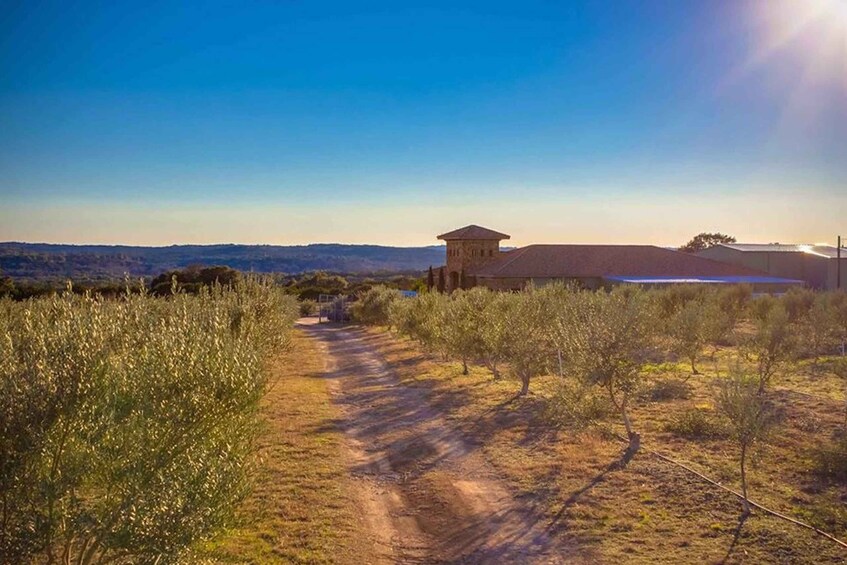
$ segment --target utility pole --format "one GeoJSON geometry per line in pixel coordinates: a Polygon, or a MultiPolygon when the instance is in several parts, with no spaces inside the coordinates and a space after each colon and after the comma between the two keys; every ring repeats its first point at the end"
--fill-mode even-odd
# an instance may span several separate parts
{"type": "MultiPolygon", "coordinates": [[[[836,290],[839,291],[841,290],[841,275],[842,267],[841,260],[842,240],[842,236],[838,235],[837,240],[836,267],[836,290]]],[[[847,350],[844,338],[842,338],[841,349],[841,356],[844,357],[847,350]]]]}

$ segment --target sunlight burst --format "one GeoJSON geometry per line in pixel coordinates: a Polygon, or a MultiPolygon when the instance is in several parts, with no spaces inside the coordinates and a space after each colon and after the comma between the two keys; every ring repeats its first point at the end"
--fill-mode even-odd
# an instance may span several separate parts
{"type": "Polygon", "coordinates": [[[749,70],[778,58],[798,58],[805,66],[805,75],[801,79],[805,85],[836,82],[847,91],[847,0],[773,0],[766,2],[756,2],[752,4],[755,19],[760,28],[757,45],[744,66],[749,70]]]}
{"type": "Polygon", "coordinates": [[[815,129],[823,117],[828,115],[833,108],[847,106],[847,0],[770,0],[766,1],[751,1],[748,5],[753,34],[753,43],[749,56],[727,78],[727,84],[759,75],[764,68],[775,79],[783,99],[783,111],[778,130],[791,124],[795,127],[815,129]]]}

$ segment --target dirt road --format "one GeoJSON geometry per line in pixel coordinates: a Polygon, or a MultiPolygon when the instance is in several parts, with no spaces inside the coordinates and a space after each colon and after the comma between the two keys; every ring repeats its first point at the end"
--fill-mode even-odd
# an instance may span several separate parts
{"type": "Polygon", "coordinates": [[[344,431],[349,452],[350,471],[357,489],[356,498],[379,563],[571,563],[583,560],[546,532],[546,524],[512,496],[491,467],[427,401],[424,390],[401,384],[377,352],[364,341],[362,331],[328,325],[305,324],[301,326],[321,347],[326,359],[326,377],[330,379],[333,396],[343,415],[338,425],[344,431]]]}

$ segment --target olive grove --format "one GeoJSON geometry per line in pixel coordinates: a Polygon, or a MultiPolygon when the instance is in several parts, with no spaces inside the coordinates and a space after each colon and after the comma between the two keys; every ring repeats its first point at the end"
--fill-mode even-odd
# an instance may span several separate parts
{"type": "Polygon", "coordinates": [[[256,459],[254,443],[260,424],[258,408],[268,377],[266,365],[270,355],[285,348],[297,310],[296,301],[265,281],[247,278],[232,286],[200,290],[196,295],[177,293],[163,299],[141,292],[113,300],[69,293],[23,302],[0,301],[0,554],[7,563],[173,562],[228,522],[238,502],[247,496],[256,459]]]}

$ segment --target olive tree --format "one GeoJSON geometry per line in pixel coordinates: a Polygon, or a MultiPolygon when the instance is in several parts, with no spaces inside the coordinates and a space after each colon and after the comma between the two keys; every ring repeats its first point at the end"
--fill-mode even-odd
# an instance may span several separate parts
{"type": "Polygon", "coordinates": [[[467,372],[467,363],[471,360],[482,361],[491,371],[495,378],[500,378],[500,367],[509,357],[510,345],[516,334],[508,328],[514,320],[512,314],[515,302],[514,295],[494,292],[478,287],[465,291],[457,291],[450,295],[435,293],[427,293],[410,300],[393,301],[389,310],[389,319],[399,332],[416,340],[429,351],[460,360],[463,364],[463,372],[467,372]]]}
{"type": "Polygon", "coordinates": [[[567,343],[571,332],[575,330],[568,310],[569,304],[578,291],[576,287],[555,283],[544,287],[540,291],[544,297],[549,318],[548,329],[552,348],[555,355],[558,376],[564,379],[565,371],[567,343]]]}
{"type": "Polygon", "coordinates": [[[657,335],[657,317],[655,305],[648,294],[641,290],[619,287],[608,293],[579,292],[568,303],[566,314],[571,331],[566,336],[566,352],[570,366],[583,381],[603,388],[622,419],[629,442],[624,461],[628,460],[640,449],[640,434],[635,431],[629,413],[629,405],[640,383],[642,369],[654,353],[657,335]]]}
{"type": "Polygon", "coordinates": [[[701,298],[687,301],[668,321],[668,333],[671,339],[674,352],[683,357],[689,362],[692,374],[700,374],[695,364],[707,341],[707,327],[708,314],[707,305],[701,298]]]}
{"type": "Polygon", "coordinates": [[[728,317],[733,327],[740,321],[752,298],[752,286],[744,284],[734,284],[722,288],[716,291],[714,297],[719,307],[728,317]]]}
{"type": "Polygon", "coordinates": [[[784,308],[787,314],[789,322],[793,324],[799,324],[808,314],[815,302],[818,293],[808,288],[794,287],[780,297],[779,301],[784,308]]]}
{"type": "MultiPolygon", "coordinates": [[[[773,309],[780,305],[780,300],[770,295],[761,295],[751,300],[748,304],[746,309],[749,317],[755,324],[767,320],[768,317],[773,309]]],[[[786,321],[788,321],[787,314],[786,315],[786,321]]]]}
{"type": "Polygon", "coordinates": [[[393,326],[401,333],[417,341],[428,351],[446,357],[449,352],[446,330],[445,318],[449,297],[443,293],[431,292],[422,294],[413,299],[394,301],[389,308],[389,317],[393,326]]]}
{"type": "Polygon", "coordinates": [[[830,294],[830,308],[835,321],[836,333],[836,338],[840,344],[840,351],[842,356],[846,354],[847,336],[847,292],[843,291],[837,291],[830,294]]]}
{"type": "Polygon", "coordinates": [[[468,361],[481,357],[484,347],[481,329],[485,323],[484,314],[485,307],[490,298],[490,291],[484,288],[455,291],[450,297],[446,304],[444,318],[447,346],[451,356],[461,361],[462,365],[462,374],[468,375],[468,361]]]}
{"type": "Polygon", "coordinates": [[[722,381],[716,395],[716,407],[727,418],[732,436],[740,449],[739,460],[743,502],[743,518],[750,514],[750,505],[748,496],[747,463],[749,452],[754,445],[765,440],[774,423],[774,415],[771,407],[759,392],[759,380],[757,376],[744,373],[739,367],[734,367],[727,378],[722,381]]]}
{"type": "Polygon", "coordinates": [[[799,322],[799,337],[802,341],[804,352],[812,356],[815,365],[819,363],[820,356],[832,352],[839,342],[839,330],[837,317],[838,311],[834,304],[831,296],[825,293],[821,293],[816,295],[812,305],[799,322]]]}
{"type": "Polygon", "coordinates": [[[364,324],[373,325],[391,325],[391,320],[389,314],[391,304],[395,301],[402,299],[402,295],[399,290],[386,287],[387,286],[379,285],[368,289],[357,296],[357,300],[351,307],[351,314],[354,320],[364,324]]]}
{"type": "Polygon", "coordinates": [[[756,330],[746,344],[747,351],[755,357],[757,369],[758,385],[758,393],[762,394],[780,369],[792,358],[795,348],[795,338],[794,331],[789,321],[788,314],[780,302],[772,301],[761,301],[759,304],[768,304],[768,308],[762,308],[756,323],[756,330]]]}
{"type": "Polygon", "coordinates": [[[706,292],[705,288],[695,285],[683,285],[677,284],[649,292],[654,298],[660,314],[663,319],[670,319],[688,303],[694,300],[699,300],[703,298],[706,292]]]}
{"type": "Polygon", "coordinates": [[[299,311],[299,315],[303,317],[308,317],[316,315],[318,311],[318,305],[316,301],[311,299],[305,299],[300,301],[298,307],[299,311]]]}
{"type": "MultiPolygon", "coordinates": [[[[833,362],[832,370],[835,375],[841,379],[845,392],[845,398],[847,398],[847,358],[844,357],[840,357],[833,362]]],[[[845,402],[845,426],[847,426],[847,402],[845,402]]]]}
{"type": "Polygon", "coordinates": [[[729,288],[712,291],[707,295],[703,313],[704,319],[704,331],[706,344],[711,346],[711,354],[714,359],[720,345],[729,343],[745,309],[747,293],[750,288],[739,285],[733,285],[729,288]]]}
{"type": "Polygon", "coordinates": [[[165,300],[140,293],[109,301],[71,293],[0,307],[0,545],[3,562],[89,563],[96,562],[174,562],[193,545],[227,523],[237,504],[248,492],[259,424],[258,405],[266,386],[266,356],[284,347],[297,310],[296,301],[267,282],[246,279],[229,288],[201,288],[194,297],[178,292],[165,300]]]}
{"type": "Polygon", "coordinates": [[[520,397],[528,393],[531,379],[546,372],[550,364],[550,335],[546,326],[547,320],[546,305],[542,295],[536,291],[531,289],[524,292],[504,295],[503,310],[507,321],[504,325],[505,359],[509,364],[512,371],[521,381],[520,397]]]}
{"type": "Polygon", "coordinates": [[[480,334],[478,354],[481,360],[492,373],[495,380],[500,378],[500,368],[507,355],[509,337],[508,326],[511,322],[508,316],[509,295],[505,293],[488,292],[486,296],[488,298],[482,305],[480,324],[477,329],[480,334]]]}

